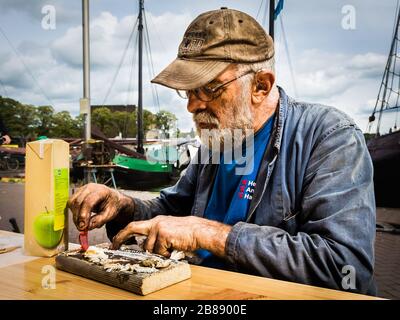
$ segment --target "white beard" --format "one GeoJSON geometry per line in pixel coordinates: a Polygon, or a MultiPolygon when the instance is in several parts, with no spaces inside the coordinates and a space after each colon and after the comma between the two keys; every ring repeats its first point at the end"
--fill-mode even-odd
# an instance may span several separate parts
{"type": "MultiPolygon", "coordinates": [[[[209,114],[206,110],[192,116],[196,126],[196,130],[202,142],[206,147],[214,152],[218,147],[220,151],[239,147],[243,144],[243,140],[251,134],[254,134],[253,125],[254,127],[254,120],[249,101],[249,99],[242,94],[230,105],[232,106],[228,109],[232,111],[232,115],[227,117],[227,122],[223,128],[216,116],[209,114]],[[213,129],[203,129],[198,126],[198,123],[208,123],[213,129]]],[[[225,105],[221,103],[221,108],[227,110],[225,105]]]]}

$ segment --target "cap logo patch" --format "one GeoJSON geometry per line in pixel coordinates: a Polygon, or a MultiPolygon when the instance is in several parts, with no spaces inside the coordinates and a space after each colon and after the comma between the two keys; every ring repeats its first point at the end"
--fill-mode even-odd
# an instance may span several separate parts
{"type": "Polygon", "coordinates": [[[190,32],[186,33],[181,44],[180,49],[180,53],[183,54],[196,54],[201,52],[201,48],[205,40],[205,33],[203,32],[190,32]]]}

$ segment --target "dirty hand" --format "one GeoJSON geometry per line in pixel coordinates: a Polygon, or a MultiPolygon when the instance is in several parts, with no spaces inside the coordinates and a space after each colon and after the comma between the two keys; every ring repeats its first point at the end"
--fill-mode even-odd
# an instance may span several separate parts
{"type": "Polygon", "coordinates": [[[68,206],[71,210],[73,214],[73,220],[78,230],[83,231],[101,227],[106,223],[112,220],[123,211],[133,213],[134,203],[132,199],[115,190],[107,187],[101,184],[90,183],[78,189],[68,201],[68,206]]]}
{"type": "Polygon", "coordinates": [[[210,251],[214,254],[221,257],[225,256],[225,245],[227,237],[232,227],[215,221],[193,216],[180,217],[159,215],[152,219],[143,221],[135,221],[130,223],[113,238],[112,249],[117,249],[126,241],[135,234],[142,234],[148,236],[144,246],[145,250],[166,256],[169,256],[172,250],[187,251],[194,251],[198,249],[205,249],[210,251]]]}

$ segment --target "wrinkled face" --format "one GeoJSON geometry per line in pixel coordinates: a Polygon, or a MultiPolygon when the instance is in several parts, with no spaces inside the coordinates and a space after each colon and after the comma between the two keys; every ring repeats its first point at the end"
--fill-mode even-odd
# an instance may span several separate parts
{"type": "MultiPolygon", "coordinates": [[[[197,132],[201,139],[203,144],[210,147],[216,144],[222,149],[228,140],[233,141],[233,146],[236,147],[242,144],[243,139],[249,132],[245,130],[251,130],[254,128],[252,107],[251,102],[251,80],[252,74],[248,74],[224,87],[222,93],[215,99],[209,102],[200,101],[193,93],[189,97],[188,107],[189,112],[193,113],[193,119],[195,123],[197,132]],[[231,139],[241,131],[242,139],[231,139]]],[[[213,86],[224,83],[238,76],[234,67],[229,68],[208,85],[213,86]]]]}

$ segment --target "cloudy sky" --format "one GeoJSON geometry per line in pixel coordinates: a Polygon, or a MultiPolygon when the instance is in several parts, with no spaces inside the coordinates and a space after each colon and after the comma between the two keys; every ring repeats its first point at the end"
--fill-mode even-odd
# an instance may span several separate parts
{"type": "MultiPolygon", "coordinates": [[[[362,130],[366,131],[368,115],[373,111],[389,49],[398,0],[301,0],[287,0],[281,14],[293,71],[292,78],[280,20],[276,21],[277,82],[292,96],[304,101],[323,103],[337,107],[353,117],[362,130]],[[348,21],[348,7],[355,12],[355,20],[348,21]]],[[[82,94],[81,0],[0,0],[0,95],[9,96],[22,102],[37,105],[53,105],[57,111],[66,110],[77,116],[79,110],[79,100],[82,94]],[[55,9],[55,29],[45,30],[42,24],[45,15],[41,12],[47,4],[55,9]]],[[[92,104],[137,104],[136,79],[137,68],[135,64],[134,45],[130,45],[119,73],[113,81],[138,13],[138,0],[90,0],[91,51],[91,92],[92,104]]],[[[201,1],[189,0],[145,0],[145,5],[154,71],[158,74],[176,56],[179,43],[188,24],[200,13],[225,6],[243,11],[253,16],[266,27],[265,18],[265,0],[218,0],[201,1]]],[[[172,90],[157,86],[160,108],[176,113],[180,130],[191,130],[193,123],[183,100],[172,90]]],[[[144,106],[154,112],[159,110],[149,80],[152,75],[149,61],[144,57],[144,106]]],[[[395,112],[387,116],[390,124],[394,124],[395,112]]]]}

